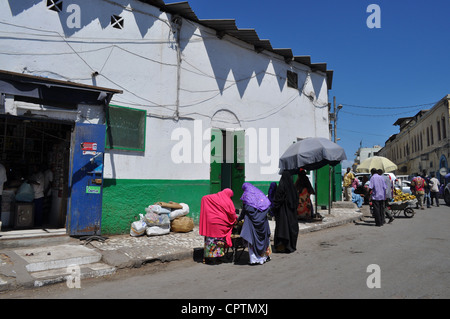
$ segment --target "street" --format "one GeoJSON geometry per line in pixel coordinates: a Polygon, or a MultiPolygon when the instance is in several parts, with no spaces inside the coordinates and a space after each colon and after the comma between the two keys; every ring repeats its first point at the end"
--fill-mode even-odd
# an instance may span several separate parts
{"type": "Polygon", "coordinates": [[[290,254],[273,254],[270,262],[260,266],[247,265],[248,255],[245,251],[237,264],[203,265],[200,259],[148,264],[140,268],[123,270],[110,277],[82,280],[80,288],[69,288],[65,283],[33,289],[27,289],[0,294],[0,299],[13,298],[41,298],[84,299],[99,298],[164,299],[269,299],[384,298],[395,299],[450,298],[450,209],[441,201],[441,206],[417,211],[413,218],[406,218],[402,215],[382,227],[375,227],[371,217],[365,217],[364,221],[307,234],[299,235],[296,253],[290,254]]]}

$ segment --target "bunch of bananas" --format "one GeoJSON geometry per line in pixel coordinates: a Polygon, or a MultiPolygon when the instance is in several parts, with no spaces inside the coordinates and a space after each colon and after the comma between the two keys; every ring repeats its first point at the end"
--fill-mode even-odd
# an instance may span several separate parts
{"type": "Polygon", "coordinates": [[[395,189],[394,194],[394,202],[399,202],[404,201],[417,199],[416,198],[415,196],[410,194],[404,193],[399,189],[395,189]]]}

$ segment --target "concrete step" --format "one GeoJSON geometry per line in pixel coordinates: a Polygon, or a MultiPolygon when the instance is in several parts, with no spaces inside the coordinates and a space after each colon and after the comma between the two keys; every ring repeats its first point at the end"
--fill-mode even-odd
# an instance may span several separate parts
{"type": "Polygon", "coordinates": [[[64,244],[60,245],[35,247],[27,247],[13,250],[14,254],[23,259],[26,271],[29,273],[28,280],[29,286],[40,287],[46,285],[58,283],[66,281],[68,284],[72,283],[70,288],[78,288],[81,279],[99,277],[113,274],[117,271],[115,267],[101,262],[102,254],[95,250],[79,244],[64,244]]]}
{"type": "Polygon", "coordinates": [[[61,268],[66,268],[72,265],[81,265],[95,263],[99,262],[102,257],[101,253],[81,245],[63,244],[63,245],[36,247],[28,247],[14,250],[14,253],[24,259],[27,263],[26,268],[28,272],[35,272],[61,268]]]}
{"type": "Polygon", "coordinates": [[[64,282],[68,283],[69,288],[81,288],[82,284],[81,279],[101,277],[114,274],[116,272],[116,268],[105,263],[97,262],[99,263],[94,263],[71,266],[65,268],[61,268],[43,271],[31,272],[30,274],[34,280],[34,287],[41,287],[47,285],[64,282]]]}
{"type": "Polygon", "coordinates": [[[0,231],[0,249],[13,249],[23,247],[33,247],[47,245],[56,245],[79,241],[73,238],[72,238],[66,234],[66,228],[61,228],[59,229],[33,229],[0,231]]]}

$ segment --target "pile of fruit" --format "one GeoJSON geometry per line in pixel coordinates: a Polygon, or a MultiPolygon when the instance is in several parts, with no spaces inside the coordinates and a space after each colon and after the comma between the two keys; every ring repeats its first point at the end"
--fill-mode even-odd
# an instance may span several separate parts
{"type": "Polygon", "coordinates": [[[404,193],[399,189],[395,189],[394,194],[394,202],[398,202],[412,200],[416,199],[416,196],[415,196],[411,194],[404,193]]]}

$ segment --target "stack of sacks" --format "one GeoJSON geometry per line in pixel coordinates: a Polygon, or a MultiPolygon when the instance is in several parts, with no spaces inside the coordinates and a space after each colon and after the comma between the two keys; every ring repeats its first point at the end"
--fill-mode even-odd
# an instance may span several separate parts
{"type": "Polygon", "coordinates": [[[130,235],[134,237],[140,236],[145,233],[149,236],[165,235],[171,231],[171,221],[173,226],[173,231],[178,232],[187,232],[194,229],[193,219],[185,216],[189,213],[189,205],[182,203],[166,202],[157,202],[156,204],[148,206],[145,210],[146,214],[144,215],[140,214],[140,220],[132,223],[130,231],[130,235]]]}

